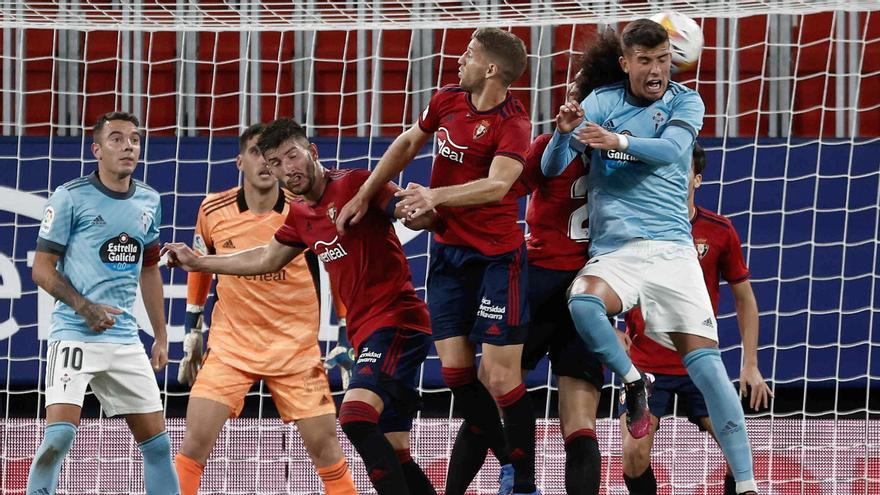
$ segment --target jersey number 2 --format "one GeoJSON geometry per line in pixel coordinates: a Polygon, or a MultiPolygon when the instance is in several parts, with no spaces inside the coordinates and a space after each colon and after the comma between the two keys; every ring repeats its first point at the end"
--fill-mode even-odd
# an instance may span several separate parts
{"type": "MultiPolygon", "coordinates": [[[[574,210],[570,216],[569,223],[569,238],[578,242],[587,242],[589,239],[588,215],[587,203],[574,210]]],[[[575,180],[571,189],[571,199],[586,199],[587,191],[587,176],[585,175],[575,180]]]]}

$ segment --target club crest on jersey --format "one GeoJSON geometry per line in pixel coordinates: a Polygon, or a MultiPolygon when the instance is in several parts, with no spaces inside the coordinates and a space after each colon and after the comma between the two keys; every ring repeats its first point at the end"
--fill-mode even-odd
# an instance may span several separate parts
{"type": "Polygon", "coordinates": [[[99,250],[99,255],[102,262],[109,268],[115,271],[128,271],[133,269],[140,263],[142,248],[138,240],[131,238],[127,233],[123,232],[117,236],[106,241],[102,245],[99,250]]]}
{"type": "Polygon", "coordinates": [[[698,255],[699,259],[703,259],[706,254],[708,254],[710,247],[707,239],[699,239],[694,240],[695,245],[698,255]]]}
{"type": "Polygon", "coordinates": [[[327,210],[327,215],[329,218],[331,222],[335,222],[337,213],[337,210],[335,206],[335,203],[332,202],[328,205],[327,210]]]}
{"type": "Polygon", "coordinates": [[[152,216],[147,211],[143,211],[140,220],[141,226],[145,235],[149,228],[152,223],[152,216]]]}
{"type": "Polygon", "coordinates": [[[339,236],[337,236],[329,242],[321,241],[315,241],[312,251],[315,253],[319,260],[326,264],[340,259],[349,254],[347,252],[339,241],[339,236]]]}
{"type": "Polygon", "coordinates": [[[476,140],[480,138],[485,135],[491,123],[486,120],[481,120],[476,127],[474,131],[473,139],[476,140]]]}
{"type": "Polygon", "coordinates": [[[463,164],[464,152],[469,147],[458,145],[453,140],[450,131],[445,127],[440,127],[437,132],[438,154],[452,161],[463,164]]]}
{"type": "Polygon", "coordinates": [[[654,126],[655,132],[665,123],[666,119],[665,115],[660,111],[659,110],[653,115],[652,120],[653,120],[655,125],[654,126]]]}

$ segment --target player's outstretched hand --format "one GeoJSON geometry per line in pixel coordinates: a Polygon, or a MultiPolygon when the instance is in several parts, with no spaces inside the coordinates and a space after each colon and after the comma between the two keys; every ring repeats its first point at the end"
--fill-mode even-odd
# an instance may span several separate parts
{"type": "Polygon", "coordinates": [[[337,230],[340,235],[345,234],[345,230],[347,226],[354,226],[361,220],[368,210],[369,206],[369,201],[358,192],[346,203],[338,213],[335,221],[337,230]]]}
{"type": "Polygon", "coordinates": [[[571,132],[579,125],[583,122],[584,114],[583,108],[576,102],[572,101],[569,101],[561,105],[558,113],[555,118],[557,130],[561,133],[567,133],[571,132]]]}
{"type": "Polygon", "coordinates": [[[609,150],[616,149],[621,145],[617,135],[592,122],[588,122],[585,127],[579,130],[575,137],[580,142],[592,148],[596,149],[609,150]]]}
{"type": "Polygon", "coordinates": [[[161,256],[167,256],[167,266],[170,268],[178,267],[188,271],[195,271],[195,265],[198,257],[195,252],[184,243],[165,243],[160,253],[161,256]]]}
{"type": "Polygon", "coordinates": [[[740,378],[739,393],[740,391],[740,399],[748,395],[750,408],[754,410],[765,409],[769,407],[770,399],[774,395],[766,383],[762,375],[756,366],[747,366],[742,368],[740,378]]]}
{"type": "Polygon", "coordinates": [[[115,324],[115,319],[112,315],[122,314],[123,310],[115,307],[102,304],[92,303],[90,302],[82,307],[78,312],[84,319],[89,328],[98,333],[101,333],[110,328],[115,324]]]}
{"type": "Polygon", "coordinates": [[[437,205],[437,193],[433,190],[416,183],[409,183],[406,189],[399,191],[394,195],[401,199],[396,207],[402,209],[407,218],[413,220],[423,215],[430,214],[437,205]]]}
{"type": "Polygon", "coordinates": [[[168,348],[167,339],[162,339],[156,338],[151,350],[151,357],[150,362],[155,372],[159,372],[167,365],[168,359],[168,348]]]}

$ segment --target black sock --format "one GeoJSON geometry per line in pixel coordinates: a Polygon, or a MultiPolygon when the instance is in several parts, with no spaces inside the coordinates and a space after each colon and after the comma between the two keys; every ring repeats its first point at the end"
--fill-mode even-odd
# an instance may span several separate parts
{"type": "Polygon", "coordinates": [[[460,429],[450,457],[446,489],[447,495],[458,495],[464,493],[485,460],[485,450],[490,448],[501,465],[510,464],[511,460],[497,407],[491,395],[482,383],[476,378],[476,368],[451,368],[443,367],[441,371],[445,382],[451,389],[457,405],[467,425],[465,435],[460,429]]]}
{"type": "Polygon", "coordinates": [[[514,492],[529,493],[536,491],[534,476],[535,466],[535,415],[524,384],[521,384],[502,396],[496,398],[496,402],[502,409],[505,419],[505,428],[512,462],[515,472],[514,492]]]}
{"type": "Polygon", "coordinates": [[[339,422],[342,429],[362,459],[372,484],[379,495],[405,495],[410,494],[403,471],[393,447],[378,427],[378,412],[369,404],[359,401],[343,402],[340,411],[339,422]]]}
{"type": "Polygon", "coordinates": [[[409,491],[410,495],[438,495],[430,481],[417,463],[411,458],[410,449],[397,450],[396,454],[400,463],[409,491]]]}
{"type": "Polygon", "coordinates": [[[599,493],[601,478],[601,456],[595,432],[591,429],[580,429],[565,437],[565,449],[566,453],[565,474],[566,493],[570,495],[594,495],[599,493]]]}
{"type": "Polygon", "coordinates": [[[724,480],[724,495],[737,495],[736,486],[736,481],[732,475],[726,474],[724,480]]]}
{"type": "Polygon", "coordinates": [[[461,495],[465,494],[470,484],[484,463],[489,450],[483,437],[473,432],[470,424],[465,420],[460,427],[453,446],[448,465],[448,472],[446,482],[446,495],[461,495]]]}
{"type": "Polygon", "coordinates": [[[651,465],[640,475],[638,477],[632,478],[624,474],[625,483],[631,495],[656,495],[657,491],[657,484],[651,465]]]}

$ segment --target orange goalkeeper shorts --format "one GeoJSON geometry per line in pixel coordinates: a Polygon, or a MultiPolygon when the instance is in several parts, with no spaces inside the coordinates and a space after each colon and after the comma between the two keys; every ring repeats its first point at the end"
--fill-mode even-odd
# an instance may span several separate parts
{"type": "Polygon", "coordinates": [[[227,405],[231,410],[230,417],[237,417],[243,408],[245,396],[254,384],[261,379],[265,381],[283,421],[288,422],[336,413],[335,405],[331,395],[327,378],[323,365],[319,362],[313,367],[294,374],[262,377],[236,368],[225,363],[209,351],[189,396],[207,399],[227,405]]]}

